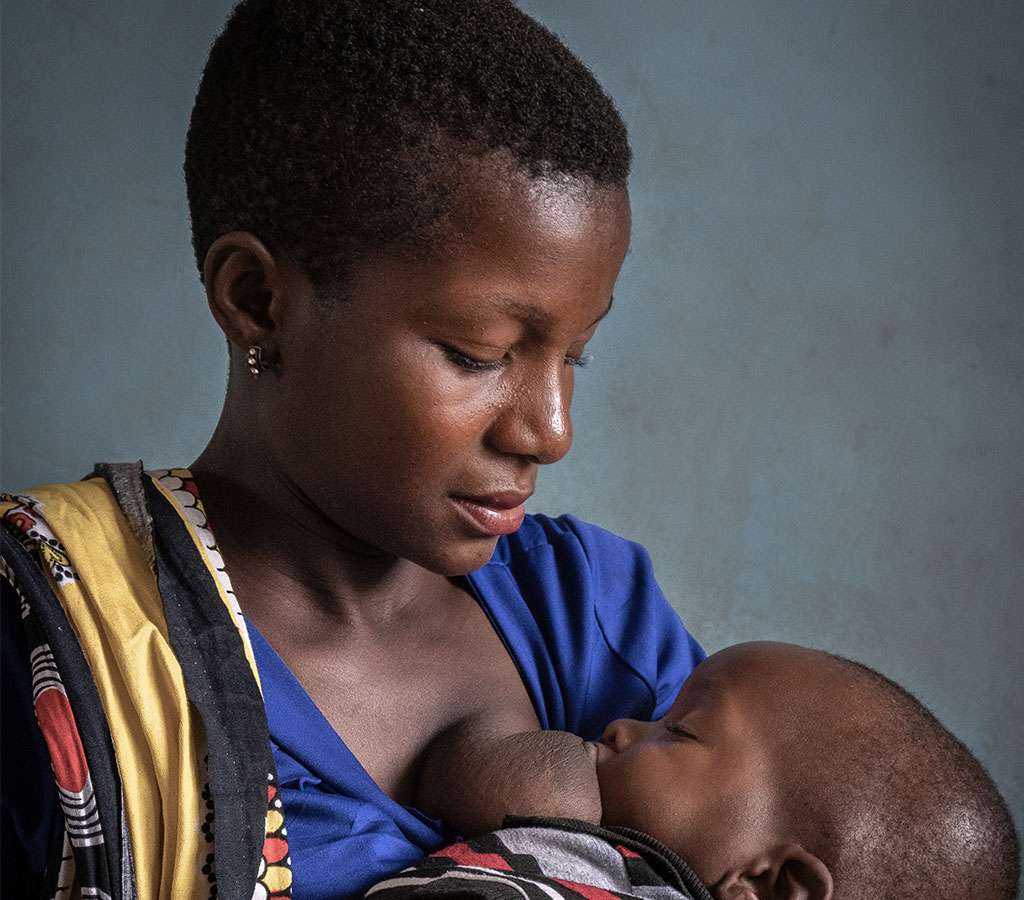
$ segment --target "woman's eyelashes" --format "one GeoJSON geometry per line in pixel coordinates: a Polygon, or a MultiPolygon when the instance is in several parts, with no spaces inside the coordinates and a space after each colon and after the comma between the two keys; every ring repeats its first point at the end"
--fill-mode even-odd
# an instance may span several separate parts
{"type": "Polygon", "coordinates": [[[486,372],[499,370],[505,365],[508,359],[508,353],[496,359],[479,359],[463,352],[449,345],[441,344],[441,348],[450,361],[459,367],[472,372],[486,372]]]}
{"type": "MultiPolygon", "coordinates": [[[[458,349],[454,346],[443,343],[439,345],[447,358],[458,367],[473,372],[488,372],[500,370],[511,361],[510,353],[506,351],[502,356],[492,359],[481,359],[458,349]]],[[[594,358],[590,355],[581,354],[577,355],[568,354],[564,358],[565,365],[580,368],[587,366],[594,358]]]]}

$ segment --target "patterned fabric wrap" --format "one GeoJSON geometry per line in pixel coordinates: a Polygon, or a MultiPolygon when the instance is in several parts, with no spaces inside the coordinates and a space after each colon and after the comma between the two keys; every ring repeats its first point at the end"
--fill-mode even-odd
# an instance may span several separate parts
{"type": "Polygon", "coordinates": [[[431,855],[421,863],[375,885],[365,895],[374,900],[431,900],[456,896],[463,900],[586,900],[711,900],[711,895],[688,866],[666,847],[647,835],[628,829],[600,827],[576,820],[507,817],[504,829],[463,842],[453,844],[431,855]]]}
{"type": "Polygon", "coordinates": [[[139,464],[103,467],[104,477],[0,497],[3,532],[3,574],[17,591],[32,664],[34,710],[49,751],[63,816],[63,835],[55,835],[43,889],[46,897],[80,896],[102,900],[206,900],[263,900],[290,897],[291,875],[287,838],[256,667],[240,610],[225,586],[222,565],[189,472],[180,469],[143,474],[139,464]]]}

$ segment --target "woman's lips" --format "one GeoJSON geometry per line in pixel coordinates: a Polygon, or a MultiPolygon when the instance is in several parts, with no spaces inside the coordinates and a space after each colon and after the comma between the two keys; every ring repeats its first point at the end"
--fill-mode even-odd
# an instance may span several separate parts
{"type": "Polygon", "coordinates": [[[513,533],[521,526],[525,515],[524,503],[530,494],[510,492],[471,498],[456,498],[456,503],[481,533],[491,536],[498,536],[513,533]]]}

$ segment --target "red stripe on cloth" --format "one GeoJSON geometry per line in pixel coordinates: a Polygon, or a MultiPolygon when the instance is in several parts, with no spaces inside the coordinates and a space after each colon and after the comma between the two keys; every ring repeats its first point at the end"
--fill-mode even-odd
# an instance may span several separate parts
{"type": "Polygon", "coordinates": [[[473,866],[503,871],[512,871],[512,866],[500,855],[492,853],[479,853],[473,850],[464,843],[456,843],[432,854],[431,857],[449,858],[461,865],[473,866]]]}
{"type": "Polygon", "coordinates": [[[629,849],[622,845],[615,845],[615,850],[619,852],[622,857],[629,858],[641,858],[641,855],[629,849]]]}
{"type": "Polygon", "coordinates": [[[88,775],[88,766],[74,718],[68,699],[62,691],[52,688],[42,691],[35,701],[36,716],[49,750],[57,783],[67,791],[78,794],[85,786],[88,775]]]}
{"type": "Polygon", "coordinates": [[[598,887],[556,878],[551,879],[560,884],[573,890],[589,900],[622,900],[618,896],[598,887]]]}

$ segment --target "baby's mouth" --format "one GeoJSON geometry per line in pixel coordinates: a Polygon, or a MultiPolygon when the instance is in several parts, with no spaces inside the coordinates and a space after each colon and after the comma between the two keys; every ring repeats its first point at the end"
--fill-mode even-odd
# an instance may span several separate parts
{"type": "Polygon", "coordinates": [[[599,741],[584,741],[584,748],[590,760],[597,766],[605,749],[603,744],[599,741]]]}

